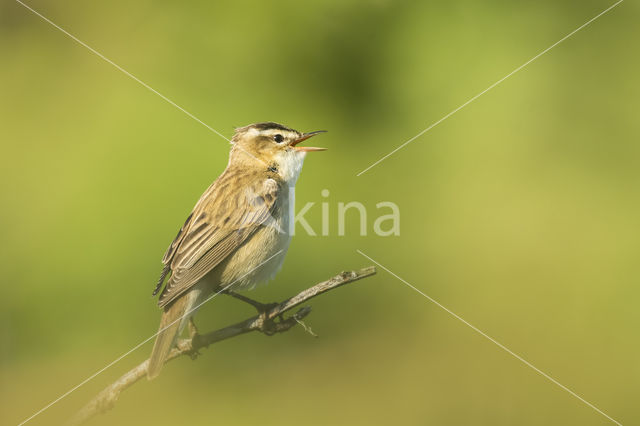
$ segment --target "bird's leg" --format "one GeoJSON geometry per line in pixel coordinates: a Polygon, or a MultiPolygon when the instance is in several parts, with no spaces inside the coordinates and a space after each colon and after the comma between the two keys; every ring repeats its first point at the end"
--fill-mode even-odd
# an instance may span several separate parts
{"type": "Polygon", "coordinates": [[[188,325],[189,335],[191,339],[193,339],[197,336],[199,335],[198,329],[194,322],[193,317],[190,317],[189,320],[188,325]]]}
{"type": "Polygon", "coordinates": [[[266,313],[271,309],[278,305],[278,303],[269,303],[265,304],[254,300],[243,295],[237,293],[230,290],[225,290],[223,293],[249,304],[253,306],[258,312],[262,316],[266,319],[266,313]]]}
{"type": "Polygon", "coordinates": [[[194,360],[200,355],[199,350],[199,346],[200,342],[199,341],[200,335],[193,319],[194,318],[190,316],[188,324],[188,330],[191,341],[191,345],[192,349],[189,354],[192,360],[194,360]]]}

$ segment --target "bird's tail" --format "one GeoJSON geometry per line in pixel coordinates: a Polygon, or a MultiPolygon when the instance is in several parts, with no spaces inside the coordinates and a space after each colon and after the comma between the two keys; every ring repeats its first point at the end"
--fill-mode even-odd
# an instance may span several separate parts
{"type": "Polygon", "coordinates": [[[173,302],[165,308],[162,315],[158,334],[156,338],[149,362],[147,373],[147,378],[150,380],[158,376],[167,358],[177,339],[179,334],[186,324],[189,318],[194,313],[189,311],[191,311],[194,303],[195,295],[190,294],[186,294],[173,302]]]}

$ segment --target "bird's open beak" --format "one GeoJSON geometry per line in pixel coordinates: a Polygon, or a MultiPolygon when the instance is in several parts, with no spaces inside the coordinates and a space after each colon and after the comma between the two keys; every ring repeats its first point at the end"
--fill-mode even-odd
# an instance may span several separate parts
{"type": "Polygon", "coordinates": [[[306,133],[304,133],[301,137],[294,141],[290,145],[297,151],[307,152],[316,151],[323,151],[328,148],[312,147],[301,147],[295,146],[300,143],[318,134],[326,132],[327,131],[321,130],[322,131],[317,131],[306,133]]]}

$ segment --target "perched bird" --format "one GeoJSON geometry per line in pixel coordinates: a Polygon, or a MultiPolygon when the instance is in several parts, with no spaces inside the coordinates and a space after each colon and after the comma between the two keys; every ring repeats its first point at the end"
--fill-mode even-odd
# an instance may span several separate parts
{"type": "Polygon", "coordinates": [[[324,150],[324,148],[302,147],[297,144],[323,131],[303,133],[274,122],[263,122],[236,129],[227,167],[203,194],[161,260],[164,266],[153,296],[164,286],[157,303],[163,310],[160,327],[152,352],[147,374],[150,380],[158,375],[181,331],[200,305],[210,296],[224,289],[249,289],[274,277],[281,267],[291,239],[290,229],[293,188],[299,176],[307,152],[324,150]]]}

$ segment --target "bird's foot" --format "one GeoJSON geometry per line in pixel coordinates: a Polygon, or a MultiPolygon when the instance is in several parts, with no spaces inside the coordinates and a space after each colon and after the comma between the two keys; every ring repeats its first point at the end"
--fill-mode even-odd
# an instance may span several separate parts
{"type": "Polygon", "coordinates": [[[268,319],[268,314],[271,310],[279,305],[279,303],[268,303],[266,304],[260,304],[260,307],[256,307],[256,310],[257,309],[261,319],[263,319],[263,321],[267,321],[268,319]]]}

